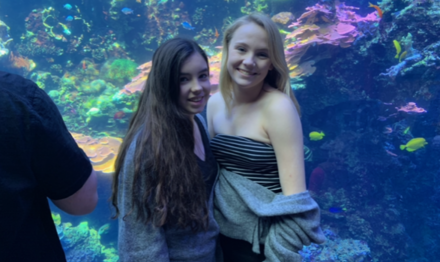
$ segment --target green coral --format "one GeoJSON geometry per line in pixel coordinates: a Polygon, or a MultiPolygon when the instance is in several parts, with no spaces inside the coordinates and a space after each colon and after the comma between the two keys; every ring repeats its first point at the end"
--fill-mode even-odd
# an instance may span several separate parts
{"type": "Polygon", "coordinates": [[[52,213],[52,218],[54,222],[55,225],[58,226],[61,224],[61,217],[59,213],[52,213]]]}
{"type": "Polygon", "coordinates": [[[126,59],[115,59],[110,65],[106,74],[106,79],[117,82],[122,83],[129,80],[138,74],[138,70],[137,69],[138,65],[134,62],[130,60],[126,59]]]}

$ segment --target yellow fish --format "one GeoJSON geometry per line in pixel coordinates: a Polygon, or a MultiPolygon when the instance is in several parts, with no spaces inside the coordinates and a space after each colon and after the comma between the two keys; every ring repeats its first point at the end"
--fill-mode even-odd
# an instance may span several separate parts
{"type": "Polygon", "coordinates": [[[395,58],[399,58],[399,55],[401,51],[401,47],[400,44],[397,40],[393,40],[394,45],[396,49],[396,54],[395,58]]]}
{"type": "Polygon", "coordinates": [[[402,52],[399,58],[399,63],[404,59],[405,59],[407,55],[407,51],[403,51],[405,52],[402,52]]]}
{"type": "Polygon", "coordinates": [[[314,131],[309,134],[310,140],[315,141],[317,141],[323,139],[323,137],[326,135],[322,132],[318,132],[314,131]]]}
{"type": "Polygon", "coordinates": [[[405,145],[400,145],[400,149],[403,150],[405,149],[405,147],[408,152],[412,152],[423,147],[424,147],[424,145],[428,144],[424,138],[413,138],[405,145]]]}

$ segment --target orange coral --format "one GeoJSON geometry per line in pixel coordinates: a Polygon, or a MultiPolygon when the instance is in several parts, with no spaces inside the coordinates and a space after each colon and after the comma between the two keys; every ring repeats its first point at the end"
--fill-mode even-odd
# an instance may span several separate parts
{"type": "Polygon", "coordinates": [[[293,14],[290,12],[281,12],[275,15],[271,18],[273,22],[279,23],[284,25],[288,23],[294,19],[295,18],[293,14]]]}
{"type": "Polygon", "coordinates": [[[93,166],[94,170],[98,171],[102,171],[104,173],[112,173],[116,170],[114,168],[115,162],[119,148],[122,142],[122,138],[112,137],[106,137],[97,139],[81,134],[75,133],[71,133],[73,137],[78,145],[86,154],[90,159],[93,166]]]}
{"type": "Polygon", "coordinates": [[[19,55],[17,56],[14,55],[12,51],[10,53],[9,59],[11,67],[16,68],[23,68],[27,71],[33,71],[31,70],[35,67],[34,65],[35,63],[31,60],[26,57],[23,57],[19,55]]]}

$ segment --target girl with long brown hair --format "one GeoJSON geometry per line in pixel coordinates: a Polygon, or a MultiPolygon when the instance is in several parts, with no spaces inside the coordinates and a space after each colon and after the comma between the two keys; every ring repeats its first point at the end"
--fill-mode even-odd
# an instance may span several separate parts
{"type": "Polygon", "coordinates": [[[215,261],[216,242],[219,229],[213,217],[213,187],[217,174],[217,165],[209,146],[209,138],[204,127],[204,119],[197,114],[203,111],[210,94],[209,67],[206,53],[192,40],[176,38],[163,43],[154,53],[150,72],[143,92],[140,98],[138,108],[130,122],[129,128],[116,161],[116,169],[113,181],[112,203],[116,209],[119,225],[118,240],[120,261],[179,261],[204,262],[215,261]]]}

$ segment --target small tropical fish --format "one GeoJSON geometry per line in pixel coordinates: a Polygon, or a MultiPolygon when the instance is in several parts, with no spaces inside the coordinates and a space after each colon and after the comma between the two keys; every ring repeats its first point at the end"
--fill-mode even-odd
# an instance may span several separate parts
{"type": "Polygon", "coordinates": [[[401,51],[401,47],[400,44],[397,40],[393,40],[394,45],[396,49],[396,54],[395,58],[399,58],[399,55],[401,51]]]}
{"type": "Polygon", "coordinates": [[[413,138],[405,145],[400,145],[400,149],[403,150],[405,149],[405,147],[408,152],[412,152],[419,149],[423,147],[427,144],[428,144],[424,138],[413,138]]]}
{"type": "Polygon", "coordinates": [[[84,71],[86,68],[86,63],[83,59],[82,67],[84,71]]]}
{"type": "Polygon", "coordinates": [[[63,7],[68,10],[71,10],[72,8],[73,7],[69,4],[65,4],[63,7]]]}
{"type": "Polygon", "coordinates": [[[129,8],[125,7],[121,10],[125,15],[133,14],[133,10],[129,8]]]}
{"type": "Polygon", "coordinates": [[[169,1],[167,0],[161,0],[156,4],[159,5],[165,4],[169,1]]]}
{"type": "Polygon", "coordinates": [[[310,140],[315,141],[317,141],[323,139],[323,137],[326,135],[322,132],[318,132],[314,131],[309,134],[310,140]]]}
{"type": "Polygon", "coordinates": [[[403,135],[404,133],[405,135],[409,132],[410,128],[409,126],[403,131],[403,135]]]}
{"type": "Polygon", "coordinates": [[[114,120],[119,119],[121,119],[126,115],[125,112],[121,111],[119,111],[115,113],[114,116],[114,120]]]}
{"type": "Polygon", "coordinates": [[[58,23],[63,29],[63,33],[65,33],[67,35],[71,35],[72,33],[67,26],[68,25],[66,25],[62,23],[58,23]]]}
{"type": "Polygon", "coordinates": [[[98,229],[98,233],[99,235],[107,233],[109,229],[110,225],[108,222],[107,224],[105,224],[98,229]]]}
{"type": "Polygon", "coordinates": [[[219,34],[217,28],[215,28],[215,37],[218,38],[219,36],[219,34]]]}
{"type": "Polygon", "coordinates": [[[279,29],[279,32],[282,34],[288,35],[292,32],[284,31],[286,30],[279,29]]]}
{"type": "Polygon", "coordinates": [[[347,210],[346,208],[334,207],[330,207],[328,210],[329,212],[337,214],[335,213],[341,213],[347,210]]]}
{"type": "Polygon", "coordinates": [[[192,27],[191,24],[190,24],[187,22],[183,22],[182,24],[183,28],[187,29],[188,30],[194,30],[195,28],[196,27],[192,27]]]}
{"type": "Polygon", "coordinates": [[[296,64],[291,66],[290,65],[289,70],[293,70],[298,67],[298,64],[296,64]]]}
{"type": "Polygon", "coordinates": [[[64,28],[63,33],[67,35],[71,35],[71,31],[69,29],[65,29],[64,28]]]}
{"type": "Polygon", "coordinates": [[[403,51],[405,52],[402,52],[399,58],[399,63],[406,58],[407,54],[407,51],[403,51]]]}
{"type": "Polygon", "coordinates": [[[374,5],[369,2],[369,7],[375,8],[377,11],[380,18],[384,17],[383,16],[383,12],[380,8],[379,6],[375,5],[374,5]]]}
{"type": "Polygon", "coordinates": [[[65,20],[70,22],[71,21],[73,20],[73,17],[71,16],[67,16],[65,20]]]}

